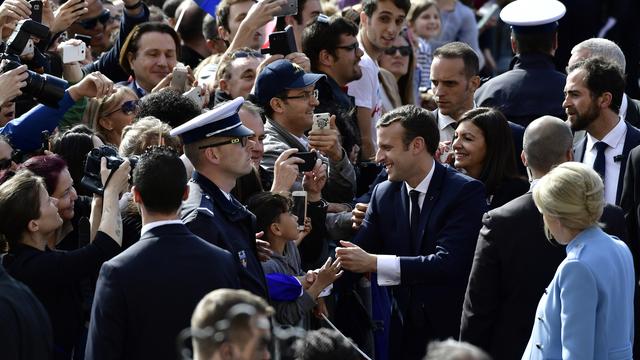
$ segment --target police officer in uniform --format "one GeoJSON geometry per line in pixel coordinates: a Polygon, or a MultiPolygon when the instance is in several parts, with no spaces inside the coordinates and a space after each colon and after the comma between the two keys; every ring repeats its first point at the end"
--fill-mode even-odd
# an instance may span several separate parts
{"type": "Polygon", "coordinates": [[[250,212],[230,194],[238,178],[249,173],[252,169],[251,151],[256,144],[248,138],[254,132],[243,126],[237,113],[244,101],[241,97],[236,99],[222,104],[211,110],[172,130],[171,136],[179,135],[183,139],[185,154],[193,165],[195,170],[189,185],[189,198],[184,202],[181,214],[182,220],[193,233],[211,243],[231,252],[239,269],[220,269],[220,271],[239,271],[241,287],[268,300],[268,292],[264,274],[258,256],[255,229],[255,216],[250,212]]]}
{"type": "Polygon", "coordinates": [[[488,81],[475,92],[475,101],[478,106],[496,108],[502,111],[509,121],[516,123],[525,127],[536,118],[546,115],[550,115],[561,118],[565,117],[562,105],[564,98],[563,90],[566,78],[565,74],[556,71],[553,58],[557,45],[557,21],[565,15],[566,7],[557,0],[517,0],[504,7],[500,14],[501,20],[511,26],[511,43],[515,56],[511,63],[510,70],[488,81]]]}

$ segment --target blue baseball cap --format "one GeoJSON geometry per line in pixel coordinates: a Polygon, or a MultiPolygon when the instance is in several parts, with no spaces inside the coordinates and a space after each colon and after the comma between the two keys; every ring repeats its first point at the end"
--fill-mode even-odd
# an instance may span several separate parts
{"type": "Polygon", "coordinates": [[[242,124],[238,114],[239,109],[243,105],[244,100],[241,96],[231,101],[225,102],[179,126],[171,130],[170,136],[180,136],[184,144],[188,144],[211,137],[231,137],[235,136],[239,137],[252,136],[254,132],[242,124]]]}
{"type": "Polygon", "coordinates": [[[289,61],[284,59],[280,59],[273,62],[268,65],[261,71],[256,80],[255,89],[255,95],[259,103],[264,106],[269,103],[272,98],[286,90],[293,89],[298,89],[305,88],[316,83],[319,80],[326,77],[324,74],[306,73],[302,67],[289,61]]]}

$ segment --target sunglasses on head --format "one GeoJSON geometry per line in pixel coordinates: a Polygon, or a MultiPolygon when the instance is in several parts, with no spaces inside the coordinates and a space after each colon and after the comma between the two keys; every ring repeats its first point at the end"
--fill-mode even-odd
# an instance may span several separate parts
{"type": "Polygon", "coordinates": [[[257,51],[247,51],[239,50],[241,51],[237,51],[233,52],[231,56],[235,59],[240,58],[252,57],[255,58],[264,58],[263,54],[257,51]]]}
{"type": "Polygon", "coordinates": [[[384,51],[386,55],[390,55],[391,56],[395,55],[397,51],[399,51],[401,56],[408,56],[410,55],[412,50],[410,46],[403,46],[397,47],[393,46],[389,48],[388,48],[384,51]]]}
{"type": "Polygon", "coordinates": [[[89,19],[83,20],[78,21],[77,23],[87,30],[95,28],[98,22],[98,21],[104,25],[111,19],[111,14],[109,10],[105,9],[104,9],[101,14],[97,17],[89,19]]]}
{"type": "Polygon", "coordinates": [[[119,108],[104,115],[105,117],[110,115],[119,111],[121,111],[126,115],[128,115],[137,114],[139,110],[139,100],[131,100],[124,102],[119,108]]]}

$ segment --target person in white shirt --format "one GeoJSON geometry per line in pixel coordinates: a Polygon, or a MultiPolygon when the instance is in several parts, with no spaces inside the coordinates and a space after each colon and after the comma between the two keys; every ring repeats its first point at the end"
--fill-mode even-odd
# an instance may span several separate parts
{"type": "Polygon", "coordinates": [[[632,148],[640,144],[640,131],[620,118],[619,113],[625,84],[623,76],[618,66],[612,62],[603,58],[595,57],[576,63],[568,68],[569,73],[564,90],[565,99],[562,105],[565,111],[573,131],[585,130],[587,134],[585,138],[574,144],[575,160],[590,165],[603,177],[605,188],[605,201],[612,204],[619,204],[627,157],[632,148]]]}

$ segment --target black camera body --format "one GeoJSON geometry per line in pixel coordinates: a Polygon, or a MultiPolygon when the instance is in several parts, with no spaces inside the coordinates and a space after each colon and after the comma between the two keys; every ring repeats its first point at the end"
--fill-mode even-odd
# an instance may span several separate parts
{"type": "MultiPolygon", "coordinates": [[[[7,71],[15,69],[21,65],[20,55],[27,45],[32,36],[43,40],[47,38],[49,30],[48,27],[30,19],[26,19],[18,22],[13,32],[7,41],[5,53],[1,54],[1,59],[9,61],[0,71],[3,73],[7,71]]],[[[64,97],[65,89],[68,86],[66,81],[57,77],[47,74],[42,75],[32,71],[28,70],[29,75],[26,81],[26,86],[21,89],[23,93],[33,97],[39,102],[50,107],[58,108],[58,102],[64,97]]]]}
{"type": "MultiPolygon", "coordinates": [[[[106,167],[112,172],[117,169],[126,159],[122,157],[118,154],[117,150],[107,145],[102,146],[91,150],[87,155],[85,166],[84,175],[81,181],[82,186],[93,193],[102,196],[104,193],[104,186],[102,183],[100,172],[101,168],[101,158],[106,158],[106,167]]],[[[128,158],[131,166],[131,173],[139,160],[138,156],[133,156],[128,158]]]]}
{"type": "Polygon", "coordinates": [[[299,171],[302,172],[307,172],[313,170],[316,164],[316,161],[318,157],[316,152],[314,151],[310,151],[312,152],[302,152],[294,153],[291,157],[296,157],[301,159],[304,160],[304,164],[298,164],[299,171]]]}
{"type": "Polygon", "coordinates": [[[274,32],[269,35],[269,48],[261,49],[261,53],[274,55],[275,54],[280,54],[284,56],[298,51],[292,26],[288,25],[283,31],[278,31],[274,32]]]}

